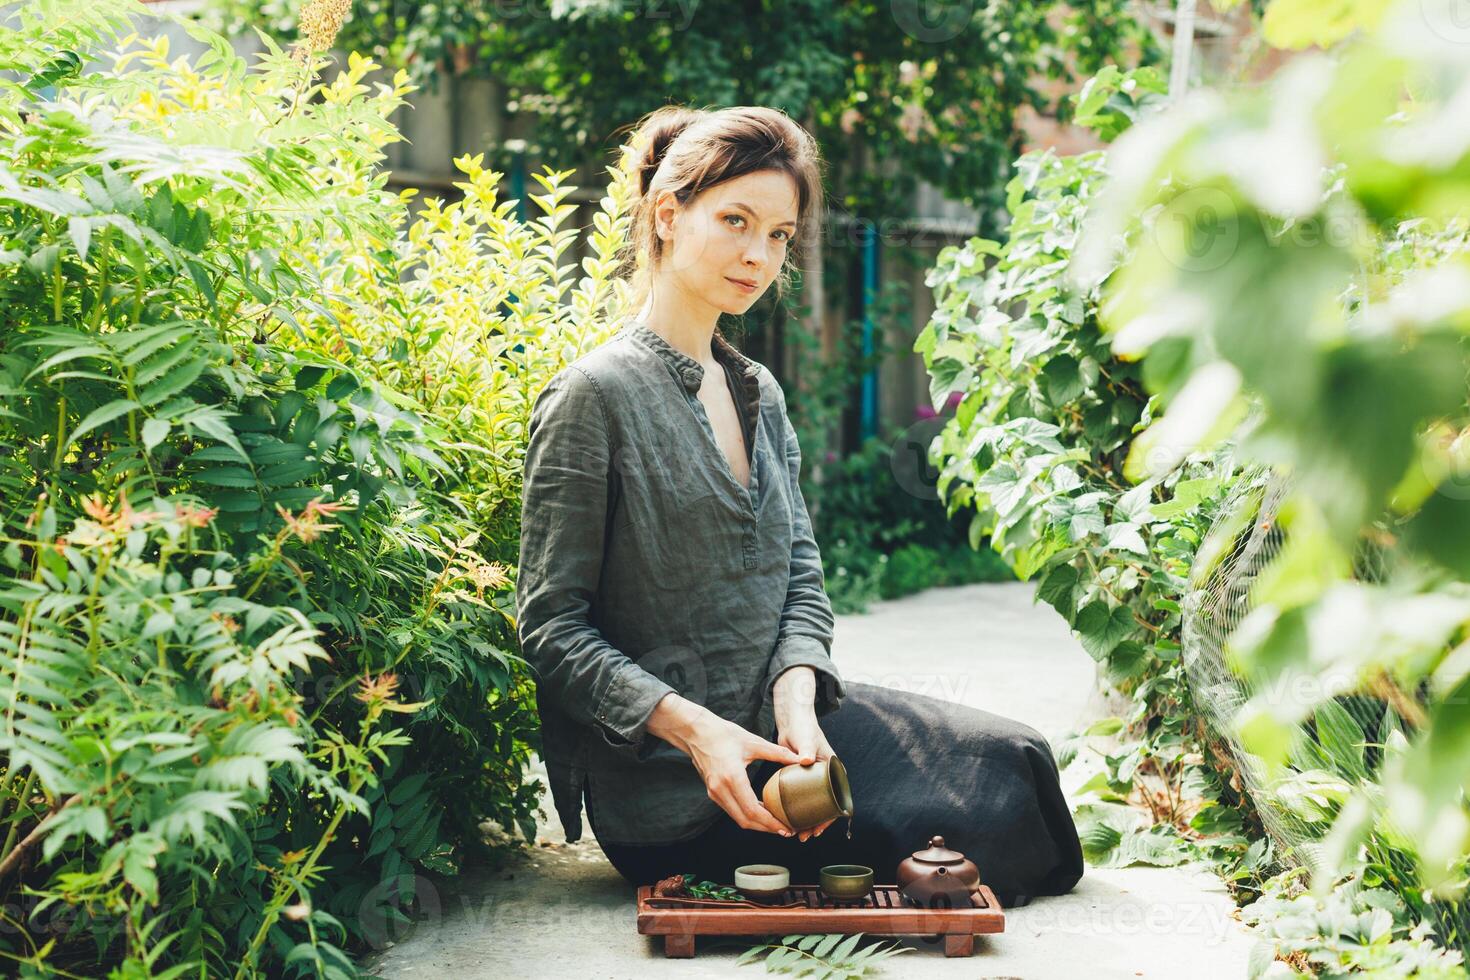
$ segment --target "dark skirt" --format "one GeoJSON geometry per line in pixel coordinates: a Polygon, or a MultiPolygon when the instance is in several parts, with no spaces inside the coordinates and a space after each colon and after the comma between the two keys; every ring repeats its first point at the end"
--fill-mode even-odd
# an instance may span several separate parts
{"type": "MultiPolygon", "coordinates": [[[[847,771],[855,805],[851,839],[847,839],[847,819],[840,818],[818,837],[805,841],[741,828],[723,811],[709,828],[690,840],[658,845],[598,844],[614,867],[631,885],[650,884],[670,875],[692,872],[701,878],[730,885],[734,868],[747,863],[775,863],[789,868],[793,883],[817,883],[820,866],[851,862],[873,867],[877,883],[893,883],[898,864],[937,835],[977,864],[983,880],[1006,908],[1026,904],[1033,897],[1068,893],[1084,873],[1081,849],[1048,741],[1036,729],[999,715],[918,694],[849,681],[847,695],[838,710],[820,719],[821,729],[847,771]]],[[[763,760],[752,782],[756,795],[781,764],[763,760]]]]}

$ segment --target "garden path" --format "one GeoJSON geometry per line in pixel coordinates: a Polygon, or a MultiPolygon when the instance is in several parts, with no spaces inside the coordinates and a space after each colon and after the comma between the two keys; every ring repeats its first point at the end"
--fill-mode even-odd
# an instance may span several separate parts
{"type": "MultiPolygon", "coordinates": [[[[548,797],[536,845],[499,870],[471,872],[424,889],[428,914],[365,964],[376,975],[393,978],[577,977],[581,980],[649,978],[749,978],[768,975],[760,964],[737,968],[732,961],[749,943],[699,938],[695,960],[665,960],[660,938],[637,935],[631,890],[604,859],[587,826],[582,840],[568,845],[548,797]]],[[[1089,869],[1069,895],[1041,899],[1008,913],[1005,933],[976,939],[974,957],[946,959],[930,940],[903,940],[916,950],[884,961],[881,975],[891,978],[1024,978],[1028,980],[1106,980],[1135,977],[1237,980],[1246,976],[1250,939],[1220,881],[1203,866],[1176,868],[1089,869]]],[[[834,650],[844,678],[914,690],[1024,720],[1056,743],[1065,733],[1109,712],[1095,680],[1094,664],[1049,606],[1032,603],[1033,584],[1007,583],[936,589],[894,601],[874,603],[867,614],[838,616],[834,650]],[[895,670],[895,651],[924,651],[924,674],[895,670]]],[[[1062,775],[1069,795],[1091,775],[1085,755],[1062,775]]]]}

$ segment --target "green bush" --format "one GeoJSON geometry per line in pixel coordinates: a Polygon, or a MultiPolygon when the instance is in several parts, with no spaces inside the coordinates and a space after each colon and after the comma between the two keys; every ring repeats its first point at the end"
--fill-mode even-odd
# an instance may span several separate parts
{"type": "Polygon", "coordinates": [[[932,587],[988,581],[1013,581],[1015,577],[1001,560],[989,551],[977,553],[964,534],[968,522],[947,517],[919,481],[900,480],[894,472],[893,449],[906,435],[897,432],[888,438],[869,438],[858,451],[843,459],[831,458],[823,465],[824,481],[804,487],[812,506],[817,537],[823,556],[826,589],[836,612],[861,612],[875,599],[892,599],[932,587]]]}
{"type": "Polygon", "coordinates": [[[1394,882],[1409,905],[1420,909],[1428,896],[1462,903],[1470,850],[1470,817],[1464,802],[1470,671],[1463,652],[1470,627],[1470,515],[1465,482],[1470,404],[1470,235],[1470,155],[1462,138],[1440,146],[1429,134],[1462,133],[1470,70],[1451,4],[1435,2],[1400,4],[1333,58],[1299,58],[1268,87],[1170,114],[1119,139],[1110,158],[1118,174],[1103,196],[1073,272],[1079,283],[1107,279],[1104,320],[1114,348],[1138,359],[1162,418],[1136,441],[1128,472],[1152,481],[1186,454],[1234,444],[1242,458],[1291,473],[1290,489],[1275,522],[1285,544],[1251,585],[1248,612],[1230,640],[1229,659],[1249,696],[1230,720],[1231,733],[1277,777],[1292,775],[1296,734],[1306,725],[1330,731],[1344,695],[1386,699],[1405,724],[1395,739],[1366,733],[1383,766],[1370,775],[1355,750],[1331,752],[1358,777],[1321,807],[1333,830],[1324,840],[1313,886],[1321,891],[1384,847],[1410,852],[1413,865],[1394,882]],[[1383,554],[1381,571],[1361,575],[1364,550],[1383,554]],[[1130,261],[1111,275],[1122,242],[1130,261]]]}
{"type": "Polygon", "coordinates": [[[928,588],[984,582],[1014,581],[1014,574],[992,550],[976,551],[965,546],[954,545],[939,550],[921,544],[911,543],[901,546],[888,556],[879,591],[883,598],[890,599],[912,594],[928,588]]]}
{"type": "MultiPolygon", "coordinates": [[[[1008,190],[1011,222],[1004,242],[977,239],[943,250],[927,281],[935,288],[936,312],[914,343],[931,371],[931,397],[936,408],[957,392],[962,400],[937,440],[938,486],[951,514],[966,519],[972,540],[985,539],[1071,626],[1102,673],[1133,702],[1129,714],[1059,743],[1060,763],[1067,765],[1093,734],[1123,734],[1121,744],[1107,751],[1105,771],[1084,788],[1101,799],[1077,812],[1091,861],[1174,863],[1188,859],[1200,806],[1226,790],[1200,755],[1199,728],[1180,661],[1181,598],[1197,545],[1235,471],[1229,457],[1198,459],[1135,487],[1123,473],[1136,432],[1150,423],[1153,408],[1137,363],[1114,356],[1099,324],[1099,287],[1070,282],[1068,271],[1089,210],[1108,173],[1108,156],[1102,150],[1062,157],[1044,149],[1023,156],[1008,190]],[[1127,800],[1149,809],[1154,828],[1119,818],[1109,805],[1127,800]]],[[[1107,70],[1078,94],[1078,119],[1112,136],[1160,102],[1162,83],[1154,72],[1107,70]]],[[[1244,839],[1226,834],[1214,846],[1244,852],[1244,839]]]]}
{"type": "Polygon", "coordinates": [[[531,683],[516,652],[511,592],[525,423],[541,383],[606,332],[622,298],[609,281],[623,226],[626,178],[617,172],[583,273],[566,267],[562,175],[548,174],[524,225],[494,196],[497,177],[464,160],[469,198],[407,227],[404,198],[383,190],[382,146],[399,138],[388,119],[410,89],[403,74],[369,83],[377,66],[355,56],[338,72],[310,52],[273,46],[249,69],[222,38],[180,21],[207,49],[191,63],[130,32],[146,10],[131,0],[52,0],[22,7],[0,34],[0,512],[0,893],[24,909],[0,946],[17,971],[146,974],[353,976],[350,953],[384,942],[419,893],[421,871],[451,872],[485,850],[479,825],[489,819],[531,837],[539,786],[524,779],[536,735],[531,683]]]}
{"type": "Polygon", "coordinates": [[[1010,238],[946,251],[932,278],[940,308],[916,346],[930,363],[935,400],[963,391],[955,423],[943,433],[941,487],[1060,611],[1133,704],[1128,718],[1105,720],[1059,746],[1064,764],[1095,735],[1122,735],[1077,814],[1086,854],[1094,863],[1167,862],[1206,852],[1246,895],[1267,891],[1250,915],[1267,936],[1253,976],[1276,954],[1296,965],[1443,976],[1462,959],[1421,940],[1437,928],[1443,943],[1465,947],[1470,816],[1465,812],[1470,550],[1465,487],[1470,391],[1469,159],[1462,138],[1439,144],[1429,134],[1464,133],[1460,100],[1470,81],[1448,3],[1403,4],[1334,58],[1304,57],[1262,89],[1197,99],[1129,130],[1148,87],[1140,77],[1106,72],[1079,94],[1079,120],[1093,115],[1121,136],[1106,154],[1026,157],[1012,189],[1010,238]],[[1285,543],[1260,562],[1241,560],[1219,674],[1201,692],[1228,722],[1208,731],[1179,667],[1182,604],[1198,601],[1241,542],[1269,536],[1285,543]],[[1244,508],[1221,513],[1222,492],[1242,496],[1278,473],[1289,492],[1267,520],[1244,508]],[[1278,898],[1295,873],[1261,884],[1277,860],[1304,865],[1315,895],[1278,898]],[[1234,760],[1259,800],[1275,795],[1267,840],[1250,807],[1231,808],[1242,788],[1234,760]],[[1222,773],[1202,765],[1220,738],[1222,773]],[[1147,807],[1155,825],[1141,823],[1123,801],[1147,807]]]}

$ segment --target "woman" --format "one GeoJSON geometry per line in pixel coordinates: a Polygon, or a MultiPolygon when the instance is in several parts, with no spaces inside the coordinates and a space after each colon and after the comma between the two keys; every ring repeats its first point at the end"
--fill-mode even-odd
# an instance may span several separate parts
{"type": "Polygon", "coordinates": [[[751,106],[706,112],[667,106],[646,116],[633,145],[643,147],[631,247],[642,256],[634,285],[641,311],[616,336],[554,375],[533,406],[525,466],[517,624],[524,655],[538,674],[537,696],[553,799],[570,842],[580,839],[583,796],[598,844],[619,873],[636,885],[687,872],[728,884],[740,863],[773,862],[790,867],[794,881],[815,882],[824,863],[863,863],[890,882],[899,861],[937,834],[976,861],[986,881],[1007,906],[1071,889],[1082,873],[1080,848],[1046,740],[1028,726],[985,712],[876,686],[844,683],[830,656],[834,621],[798,477],[801,456],[781,388],[767,369],[738,352],[716,328],[720,313],[742,314],[789,271],[821,205],[821,163],[811,136],[779,111],[751,106]],[[823,836],[831,822],[795,835],[761,804],[758,791],[778,767],[835,755],[848,769],[856,813],[849,832],[823,836]]]}

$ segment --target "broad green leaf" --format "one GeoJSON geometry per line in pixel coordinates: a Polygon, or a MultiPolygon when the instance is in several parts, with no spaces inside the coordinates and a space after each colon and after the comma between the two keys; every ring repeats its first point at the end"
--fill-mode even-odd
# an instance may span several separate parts
{"type": "Polygon", "coordinates": [[[1366,779],[1368,775],[1364,759],[1364,735],[1358,724],[1337,701],[1330,701],[1320,705],[1314,714],[1318,739],[1340,774],[1347,779],[1360,780],[1366,779]]]}
{"type": "Polygon", "coordinates": [[[839,933],[832,933],[824,935],[813,951],[814,955],[820,958],[826,959],[838,943],[842,940],[843,934],[839,933]]]}
{"type": "Polygon", "coordinates": [[[1104,549],[1113,550],[1119,550],[1132,552],[1141,555],[1148,555],[1148,548],[1142,537],[1138,526],[1130,523],[1112,524],[1103,530],[1104,549]]]}
{"type": "Polygon", "coordinates": [[[55,856],[70,838],[79,834],[91,837],[97,844],[105,846],[109,843],[109,820],[105,810],[98,806],[78,803],[64,808],[52,822],[43,840],[42,857],[48,861],[55,856]]]}
{"type": "Polygon", "coordinates": [[[835,947],[831,954],[830,959],[840,962],[846,959],[852,952],[864,934],[862,933],[857,933],[849,936],[835,947]]]}
{"type": "Polygon", "coordinates": [[[1120,643],[1137,629],[1137,623],[1131,610],[1126,606],[1108,607],[1104,602],[1096,601],[1083,608],[1078,614],[1074,624],[1084,648],[1096,660],[1101,661],[1120,643]]]}
{"type": "Polygon", "coordinates": [[[89,413],[67,437],[66,445],[72,445],[87,434],[141,407],[137,402],[127,399],[118,399],[96,409],[89,413]]]}
{"type": "Polygon", "coordinates": [[[163,441],[167,436],[171,428],[171,423],[168,419],[152,418],[144,422],[141,432],[144,448],[150,451],[163,441]]]}
{"type": "Polygon", "coordinates": [[[85,217],[75,216],[68,219],[68,231],[79,256],[84,261],[87,257],[91,240],[91,224],[85,217]]]}
{"type": "Polygon", "coordinates": [[[1038,587],[1037,598],[1050,604],[1064,617],[1070,621],[1075,612],[1076,600],[1076,590],[1079,579],[1079,574],[1076,568],[1069,564],[1059,564],[1049,571],[1038,587]]]}

